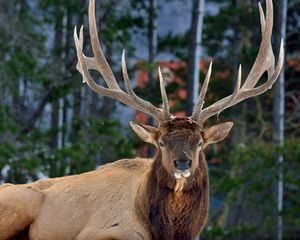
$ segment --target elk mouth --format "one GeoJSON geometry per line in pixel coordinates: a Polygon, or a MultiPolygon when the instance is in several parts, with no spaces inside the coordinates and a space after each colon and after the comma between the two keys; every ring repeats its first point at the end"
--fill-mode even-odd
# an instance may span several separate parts
{"type": "Polygon", "coordinates": [[[174,176],[176,179],[185,178],[189,177],[191,174],[190,170],[186,170],[182,171],[181,170],[177,170],[174,172],[174,176]]]}
{"type": "Polygon", "coordinates": [[[191,175],[190,168],[191,170],[192,161],[189,159],[182,158],[174,161],[174,168],[175,166],[174,176],[176,179],[185,178],[189,177],[191,175]]]}

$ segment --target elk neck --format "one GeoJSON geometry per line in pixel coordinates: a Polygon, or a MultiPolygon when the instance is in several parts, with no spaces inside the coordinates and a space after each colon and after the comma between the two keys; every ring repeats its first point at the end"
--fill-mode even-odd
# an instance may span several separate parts
{"type": "Polygon", "coordinates": [[[149,229],[154,240],[163,239],[175,239],[190,240],[195,238],[202,227],[205,223],[207,217],[209,196],[208,185],[208,172],[204,154],[201,154],[199,161],[199,165],[194,174],[187,178],[184,186],[181,192],[174,192],[174,188],[176,183],[174,176],[170,175],[162,165],[161,156],[159,152],[154,159],[153,164],[140,190],[140,196],[137,204],[138,215],[142,217],[144,221],[148,223],[147,226],[149,229]]]}

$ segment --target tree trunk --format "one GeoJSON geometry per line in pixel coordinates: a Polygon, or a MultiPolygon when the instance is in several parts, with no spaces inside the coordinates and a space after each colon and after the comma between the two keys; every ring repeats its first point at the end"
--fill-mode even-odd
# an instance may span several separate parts
{"type": "MultiPolygon", "coordinates": [[[[284,84],[285,80],[284,69],[284,65],[278,79],[275,84],[274,93],[273,116],[273,141],[278,145],[282,147],[284,144],[284,119],[285,111],[284,107],[285,105],[285,91],[284,84]]],[[[281,39],[285,40],[286,36],[287,7],[289,1],[285,0],[275,2],[276,20],[275,24],[276,32],[275,39],[276,51],[278,54],[281,39]]],[[[283,202],[283,162],[284,160],[283,155],[280,154],[277,158],[278,164],[279,165],[278,172],[277,197],[277,210],[278,214],[277,225],[277,240],[283,240],[283,220],[282,216],[283,202]]]]}
{"type": "MultiPolygon", "coordinates": [[[[79,88],[75,89],[75,91],[73,91],[72,102],[72,107],[73,111],[72,120],[71,140],[73,143],[77,141],[79,136],[78,135],[80,129],[85,127],[83,123],[84,123],[83,118],[85,115],[83,114],[84,104],[84,89],[86,89],[82,87],[82,83],[81,83],[79,88]]],[[[76,22],[80,23],[84,23],[84,21],[83,14],[78,14],[76,18],[76,22]]],[[[86,0],[80,0],[80,5],[84,7],[85,7],[86,0]]],[[[75,56],[75,63],[73,67],[75,68],[75,64],[77,63],[77,59],[75,56]]],[[[76,75],[80,75],[76,70],[76,75]]]]}
{"type": "Polygon", "coordinates": [[[193,0],[193,7],[191,23],[190,35],[189,39],[188,58],[188,67],[187,88],[188,94],[186,110],[187,111],[187,115],[191,115],[193,111],[195,105],[198,99],[199,89],[199,65],[201,50],[201,45],[203,25],[204,10],[205,4],[205,0],[193,0]]]}
{"type": "MultiPolygon", "coordinates": [[[[148,48],[149,56],[148,60],[149,64],[149,85],[150,89],[154,89],[156,84],[156,78],[155,71],[156,73],[155,65],[157,53],[157,8],[158,4],[157,0],[150,0],[149,12],[147,13],[149,14],[148,19],[148,48]]],[[[148,149],[148,156],[151,157],[155,154],[155,150],[153,146],[149,146],[148,149]]],[[[150,117],[149,120],[150,125],[155,125],[155,122],[154,118],[150,117]]]]}
{"type": "MultiPolygon", "coordinates": [[[[62,77],[61,73],[61,69],[60,65],[61,61],[61,50],[63,42],[63,33],[62,29],[63,23],[63,12],[59,3],[57,3],[55,7],[56,9],[55,33],[54,42],[54,51],[53,68],[53,79],[55,79],[54,85],[61,81],[62,77]]],[[[51,127],[54,131],[53,130],[54,133],[51,140],[50,141],[50,147],[53,148],[57,148],[58,146],[58,134],[56,134],[59,124],[59,100],[55,100],[52,104],[51,121],[51,127]]]]}
{"type": "Polygon", "coordinates": [[[148,59],[150,67],[149,72],[149,83],[151,88],[154,88],[156,79],[155,76],[155,70],[154,65],[156,60],[157,52],[157,0],[150,0],[149,14],[148,29],[148,43],[149,41],[148,47],[149,55],[149,59],[148,59]]]}
{"type": "MultiPolygon", "coordinates": [[[[63,27],[64,29],[63,33],[64,37],[64,44],[63,42],[64,47],[62,55],[62,59],[64,59],[62,66],[62,72],[63,80],[67,83],[65,84],[69,84],[69,79],[71,75],[73,75],[74,70],[73,72],[70,68],[71,65],[74,69],[75,64],[71,55],[72,46],[71,44],[73,40],[71,36],[72,36],[73,22],[72,22],[74,14],[74,10],[72,8],[72,4],[71,2],[67,2],[65,10],[66,10],[66,14],[65,15],[66,19],[65,23],[63,27]]],[[[63,107],[62,112],[62,125],[66,127],[64,129],[62,132],[62,146],[63,146],[70,141],[71,133],[72,130],[70,126],[72,126],[72,117],[69,117],[70,112],[70,108],[69,103],[71,100],[71,94],[67,94],[69,95],[64,95],[62,102],[63,107]]]]}
{"type": "MultiPolygon", "coordinates": [[[[234,16],[234,23],[232,27],[233,29],[233,36],[232,46],[234,46],[232,54],[233,58],[232,65],[232,90],[234,90],[238,73],[238,69],[240,58],[239,59],[240,53],[240,48],[241,50],[240,41],[241,40],[240,33],[241,30],[240,25],[240,19],[239,15],[235,15],[237,16],[234,16]]],[[[232,133],[230,139],[230,146],[232,147],[236,146],[237,142],[242,142],[246,139],[241,139],[241,135],[242,136],[246,135],[241,132],[246,128],[242,127],[243,126],[237,128],[232,129],[232,133]]],[[[242,108],[231,108],[230,111],[230,119],[232,119],[234,123],[238,122],[242,122],[237,120],[239,119],[242,120],[243,117],[241,113],[245,112],[240,110],[248,103],[244,102],[239,104],[243,105],[240,107],[242,108]]],[[[232,0],[231,2],[231,6],[236,9],[240,7],[240,0],[232,0]]]]}

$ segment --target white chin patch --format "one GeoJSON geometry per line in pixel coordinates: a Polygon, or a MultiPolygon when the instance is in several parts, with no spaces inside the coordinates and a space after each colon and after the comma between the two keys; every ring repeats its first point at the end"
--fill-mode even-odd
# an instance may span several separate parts
{"type": "Polygon", "coordinates": [[[186,178],[190,176],[190,171],[186,171],[188,172],[185,172],[181,175],[184,175],[182,176],[186,178]]]}
{"type": "Polygon", "coordinates": [[[190,175],[190,171],[186,171],[182,172],[174,172],[174,175],[176,179],[185,178],[189,177],[190,175]]]}
{"type": "Polygon", "coordinates": [[[181,173],[175,172],[174,171],[174,175],[176,179],[180,179],[182,177],[181,173]]]}

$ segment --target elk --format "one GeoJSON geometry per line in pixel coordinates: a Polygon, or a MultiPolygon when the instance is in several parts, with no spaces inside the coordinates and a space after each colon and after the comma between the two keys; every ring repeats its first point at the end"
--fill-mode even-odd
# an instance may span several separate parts
{"type": "Polygon", "coordinates": [[[80,29],[79,37],[75,26],[74,37],[78,60],[77,68],[82,75],[84,82],[96,93],[115,99],[131,107],[148,114],[156,119],[158,123],[157,127],[130,122],[131,127],[141,139],[156,146],[156,156],[152,159],[124,159],[103,166],[96,170],[82,174],[38,181],[21,185],[5,184],[0,187],[0,240],[17,238],[21,239],[42,240],[129,240],[150,240],[175,239],[188,240],[195,239],[202,229],[207,219],[209,204],[209,184],[207,163],[203,152],[208,145],[223,140],[228,134],[234,123],[230,122],[219,123],[209,127],[204,126],[207,119],[246,99],[263,93],[272,87],[280,72],[283,64],[283,42],[281,45],[278,60],[276,65],[271,43],[273,19],[273,6],[271,0],[266,0],[266,16],[259,4],[262,39],[258,54],[251,70],[243,84],[241,80],[242,76],[240,66],[235,88],[232,94],[203,109],[203,107],[213,64],[210,65],[192,116],[184,118],[173,117],[170,112],[163,79],[160,69],[158,69],[162,99],[162,108],[159,108],[137,96],[132,89],[127,71],[124,51],[122,57],[122,69],[126,92],[120,88],[112,71],[105,58],[99,42],[96,25],[94,0],[90,0],[89,9],[89,28],[92,48],[94,56],[89,58],[83,54],[83,28],[80,29]],[[107,87],[101,86],[94,81],[89,72],[92,68],[102,75],[107,87]],[[269,76],[262,85],[256,86],[265,71],[269,76]]]}

